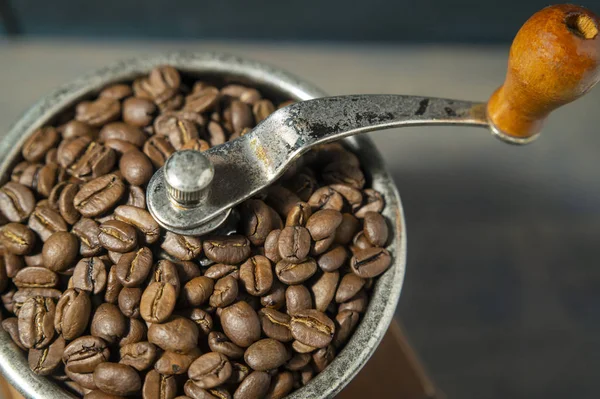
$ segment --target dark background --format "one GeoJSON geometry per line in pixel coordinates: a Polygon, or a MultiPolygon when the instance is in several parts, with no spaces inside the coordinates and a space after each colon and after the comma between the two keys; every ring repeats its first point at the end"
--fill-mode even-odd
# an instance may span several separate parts
{"type": "MultiPolygon", "coordinates": [[[[547,0],[505,0],[501,1],[479,0],[375,0],[362,1],[330,0],[277,1],[270,0],[217,0],[213,1],[181,0],[164,1],[158,0],[139,1],[135,0],[72,1],[68,0],[0,0],[4,18],[4,30],[14,34],[21,33],[28,36],[59,36],[86,37],[98,39],[147,38],[269,40],[288,41],[317,41],[431,43],[508,43],[526,17],[549,4],[547,0]]],[[[599,0],[585,0],[577,3],[590,7],[600,4],[599,0]]]]}

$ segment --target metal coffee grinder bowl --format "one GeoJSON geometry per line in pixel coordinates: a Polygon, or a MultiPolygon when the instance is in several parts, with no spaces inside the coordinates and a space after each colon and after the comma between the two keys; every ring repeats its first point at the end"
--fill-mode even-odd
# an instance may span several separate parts
{"type": "MultiPolygon", "coordinates": [[[[290,394],[287,398],[329,398],[338,393],[359,371],[374,352],[392,320],[404,279],[406,254],[406,235],[401,202],[395,185],[385,170],[381,156],[368,137],[355,135],[370,131],[409,125],[443,125],[454,124],[486,127],[498,138],[512,144],[526,144],[538,137],[545,117],[554,109],[578,98],[592,88],[599,79],[600,20],[585,8],[568,5],[549,7],[537,13],[521,28],[512,44],[506,81],[486,103],[411,96],[369,95],[324,98],[325,93],[310,84],[271,66],[227,55],[210,53],[200,54],[178,53],[121,62],[68,84],[35,104],[12,128],[0,145],[2,160],[0,168],[1,185],[10,179],[9,171],[21,160],[21,145],[33,132],[79,101],[96,94],[104,87],[113,83],[133,80],[159,65],[171,65],[189,76],[258,87],[270,97],[296,100],[300,102],[277,111],[251,131],[238,139],[207,150],[198,161],[211,173],[198,176],[201,187],[191,187],[189,197],[194,199],[194,204],[184,207],[169,205],[173,189],[165,180],[165,166],[156,172],[147,189],[149,211],[165,229],[184,234],[199,235],[215,230],[226,219],[231,207],[252,196],[282,175],[290,163],[315,145],[341,139],[345,145],[358,156],[370,186],[385,197],[384,215],[392,233],[386,248],[392,256],[392,265],[377,280],[366,312],[348,343],[329,366],[305,386],[290,394]],[[211,179],[217,181],[226,176],[245,184],[219,184],[203,193],[211,179]],[[228,176],[226,165],[238,164],[237,175],[228,176]],[[244,160],[259,157],[270,162],[252,164],[244,160]]],[[[12,342],[8,334],[2,331],[0,335],[0,371],[26,398],[66,399],[72,396],[50,380],[36,375],[31,371],[23,354],[12,342]]]]}

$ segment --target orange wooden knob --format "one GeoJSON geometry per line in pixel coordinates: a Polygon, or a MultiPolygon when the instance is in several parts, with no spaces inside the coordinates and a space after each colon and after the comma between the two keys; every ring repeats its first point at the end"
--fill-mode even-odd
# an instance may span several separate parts
{"type": "Polygon", "coordinates": [[[496,90],[489,100],[487,108],[488,119],[495,131],[509,139],[526,140],[538,134],[546,117],[555,109],[580,97],[592,88],[600,78],[600,19],[590,11],[580,6],[566,4],[547,7],[533,15],[522,27],[517,34],[510,49],[507,74],[503,86],[496,90]]]}

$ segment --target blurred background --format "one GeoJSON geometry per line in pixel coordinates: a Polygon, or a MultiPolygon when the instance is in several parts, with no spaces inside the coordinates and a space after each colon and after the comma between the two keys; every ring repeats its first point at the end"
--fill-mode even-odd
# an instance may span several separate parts
{"type": "MultiPolygon", "coordinates": [[[[500,143],[483,130],[460,128],[414,128],[372,133],[398,186],[404,203],[409,242],[407,272],[398,312],[408,336],[436,382],[449,398],[596,398],[600,389],[600,280],[600,159],[600,88],[552,115],[539,142],[521,149],[500,143]]],[[[211,2],[145,0],[68,1],[0,0],[0,134],[6,132],[12,122],[42,95],[77,76],[120,59],[172,50],[225,51],[275,64],[309,80],[332,94],[369,93],[398,93],[485,100],[504,79],[509,43],[523,21],[548,2],[537,0],[476,1],[472,0],[442,1],[374,0],[363,2],[305,0],[301,2],[222,0],[211,2]]],[[[585,0],[579,2],[600,14],[599,0],[585,0]]]]}

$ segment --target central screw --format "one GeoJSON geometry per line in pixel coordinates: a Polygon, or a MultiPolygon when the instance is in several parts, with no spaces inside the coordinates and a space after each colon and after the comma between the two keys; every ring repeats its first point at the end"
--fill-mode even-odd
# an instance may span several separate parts
{"type": "Polygon", "coordinates": [[[196,205],[202,200],[214,176],[214,167],[208,158],[201,152],[194,150],[185,150],[176,152],[167,160],[164,166],[164,175],[165,183],[170,199],[179,205],[189,207],[196,205]]]}

